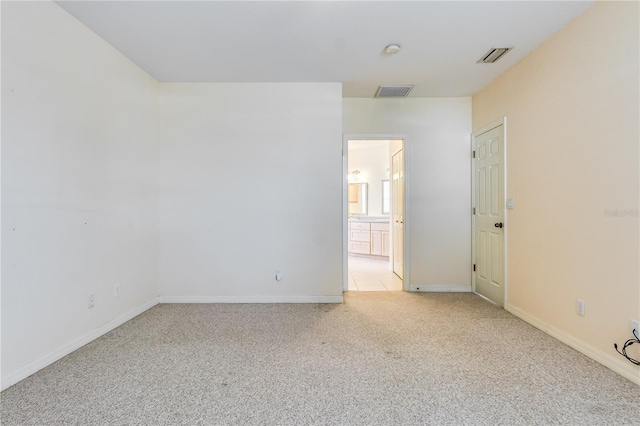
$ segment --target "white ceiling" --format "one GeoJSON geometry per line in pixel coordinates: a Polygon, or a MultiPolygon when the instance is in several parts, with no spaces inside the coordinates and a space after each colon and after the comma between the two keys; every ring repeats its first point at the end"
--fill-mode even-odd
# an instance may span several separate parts
{"type": "Polygon", "coordinates": [[[593,3],[593,1],[469,1],[126,1],[57,1],[59,5],[161,82],[343,82],[343,97],[373,97],[377,87],[386,84],[415,84],[411,97],[468,96],[478,91],[538,46],[546,39],[593,3]],[[514,46],[513,50],[494,64],[476,64],[477,60],[492,47],[514,46]],[[397,55],[383,54],[383,48],[390,43],[399,43],[403,50],[397,55]]]}

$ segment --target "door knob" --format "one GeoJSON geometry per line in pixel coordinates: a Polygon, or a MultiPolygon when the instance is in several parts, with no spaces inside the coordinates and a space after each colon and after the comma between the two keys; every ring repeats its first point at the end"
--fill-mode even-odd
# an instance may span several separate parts
{"type": "Polygon", "coordinates": [[[503,223],[499,222],[501,223],[496,223],[493,225],[497,228],[503,228],[503,223]]]}

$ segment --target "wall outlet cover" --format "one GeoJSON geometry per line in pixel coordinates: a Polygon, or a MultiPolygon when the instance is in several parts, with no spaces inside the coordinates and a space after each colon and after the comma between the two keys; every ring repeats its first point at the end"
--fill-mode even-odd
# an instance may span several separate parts
{"type": "Polygon", "coordinates": [[[515,203],[514,198],[507,198],[506,203],[506,208],[510,210],[513,210],[515,207],[515,203]]]}

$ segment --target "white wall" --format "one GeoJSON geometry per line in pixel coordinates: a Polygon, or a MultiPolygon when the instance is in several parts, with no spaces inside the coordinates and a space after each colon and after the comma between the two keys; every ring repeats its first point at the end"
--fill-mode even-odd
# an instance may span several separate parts
{"type": "MultiPolygon", "coordinates": [[[[508,298],[506,308],[640,384],[640,370],[617,353],[612,345],[631,338],[630,319],[640,320],[639,178],[640,90],[639,74],[640,52],[638,41],[640,33],[639,2],[597,2],[537,49],[473,97],[473,128],[478,129],[496,119],[507,116],[507,195],[515,198],[515,209],[508,212],[508,298]],[[576,312],[577,299],[585,300],[586,316],[579,316],[576,312]],[[620,211],[619,215],[608,215],[606,211],[620,211]]],[[[631,356],[640,357],[640,349],[634,344],[631,356]]]]}
{"type": "Polygon", "coordinates": [[[368,216],[383,216],[382,211],[382,180],[389,179],[388,170],[390,166],[389,141],[356,141],[356,147],[351,147],[354,143],[349,143],[348,167],[348,171],[358,170],[361,172],[358,181],[353,182],[368,182],[368,216]]]}
{"type": "Polygon", "coordinates": [[[4,388],[73,349],[107,325],[131,313],[157,296],[157,85],[155,81],[56,5],[49,2],[2,2],[2,371],[2,384],[4,388]],[[96,308],[87,309],[89,293],[96,294],[96,308]],[[121,285],[121,297],[114,298],[115,284],[121,285]]]}
{"type": "Polygon", "coordinates": [[[341,85],[332,83],[197,84],[161,84],[160,111],[161,133],[160,176],[160,301],[342,301],[342,160],[341,85]],[[273,279],[277,268],[283,272],[283,281],[273,279]]]}
{"type": "Polygon", "coordinates": [[[405,155],[407,167],[410,231],[410,287],[419,287],[423,290],[470,290],[471,281],[470,232],[470,160],[471,98],[361,99],[352,98],[343,100],[344,134],[408,134],[405,144],[405,155]]]}

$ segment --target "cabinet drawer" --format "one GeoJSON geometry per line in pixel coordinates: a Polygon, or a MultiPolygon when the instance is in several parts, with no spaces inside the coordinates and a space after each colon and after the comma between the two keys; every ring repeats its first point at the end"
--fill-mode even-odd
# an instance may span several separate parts
{"type": "Polygon", "coordinates": [[[371,230],[374,231],[388,231],[389,229],[389,224],[387,223],[371,223],[371,230]]]}
{"type": "Polygon", "coordinates": [[[369,231],[370,229],[370,225],[369,223],[351,222],[350,221],[350,226],[352,230],[364,230],[369,231]]]}
{"type": "Polygon", "coordinates": [[[367,242],[350,242],[349,245],[349,251],[353,253],[364,254],[370,254],[370,244],[367,242]]]}
{"type": "Polygon", "coordinates": [[[350,232],[349,239],[350,241],[363,242],[367,242],[367,244],[370,240],[370,233],[368,230],[364,231],[360,230],[352,230],[350,232]]]}

